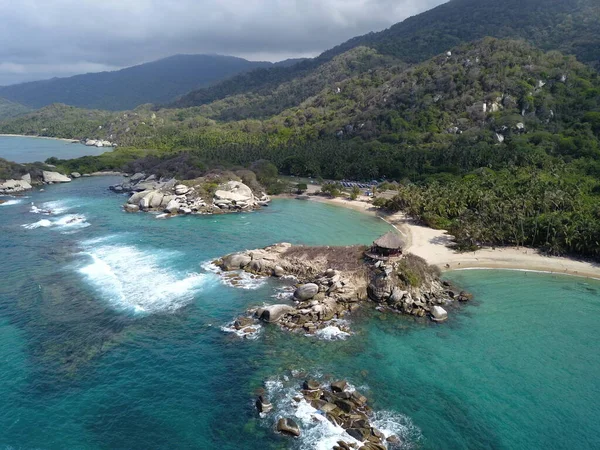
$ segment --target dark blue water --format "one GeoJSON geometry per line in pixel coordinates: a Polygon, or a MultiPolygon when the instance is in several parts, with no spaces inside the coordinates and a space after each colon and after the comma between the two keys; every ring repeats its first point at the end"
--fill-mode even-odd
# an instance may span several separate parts
{"type": "Polygon", "coordinates": [[[304,406],[294,409],[290,398],[303,377],[344,377],[371,398],[379,428],[402,435],[407,447],[434,448],[578,449],[599,448],[600,354],[597,350],[600,283],[585,280],[519,272],[487,271],[456,272],[450,276],[477,295],[473,303],[453,313],[446,324],[419,323],[399,316],[366,311],[350,318],[353,336],[334,341],[283,332],[274,327],[263,327],[256,340],[244,340],[220,328],[252,306],[278,302],[279,282],[248,279],[239,287],[225,285],[206,263],[222,254],[284,241],[308,244],[366,244],[389,229],[386,223],[360,213],[313,202],[281,200],[259,213],[159,220],[148,214],[125,214],[119,207],[126,199],[105,190],[114,178],[89,178],[53,186],[0,206],[0,448],[39,449],[231,449],[330,448],[342,434],[326,424],[314,421],[314,412],[304,406]],[[258,419],[253,408],[253,398],[263,388],[286,414],[294,415],[305,431],[302,439],[293,441],[273,434],[274,415],[258,419]],[[31,212],[31,203],[54,212],[45,216],[31,212]]]}

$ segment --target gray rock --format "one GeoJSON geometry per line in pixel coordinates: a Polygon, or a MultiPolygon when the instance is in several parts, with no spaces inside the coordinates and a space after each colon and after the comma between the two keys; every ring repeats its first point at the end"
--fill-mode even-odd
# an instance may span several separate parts
{"type": "Polygon", "coordinates": [[[237,253],[239,254],[234,254],[226,256],[227,257],[222,258],[221,268],[226,271],[235,270],[240,269],[248,265],[252,261],[251,257],[245,254],[237,253]]]}
{"type": "Polygon", "coordinates": [[[292,306],[279,304],[277,305],[273,305],[262,308],[260,319],[266,322],[272,323],[277,322],[284,316],[289,313],[290,313],[296,310],[292,306]]]}
{"type": "Polygon", "coordinates": [[[319,285],[312,283],[307,283],[297,288],[294,294],[294,299],[301,301],[305,301],[313,298],[319,291],[319,285]]]}
{"type": "Polygon", "coordinates": [[[0,194],[11,194],[20,192],[31,189],[33,187],[27,181],[23,180],[11,180],[13,179],[0,183],[0,194]]]}
{"type": "Polygon", "coordinates": [[[44,183],[60,183],[69,182],[72,180],[71,179],[57,172],[43,171],[42,170],[42,175],[44,183]]]}
{"type": "Polygon", "coordinates": [[[130,212],[138,212],[140,209],[138,205],[127,203],[129,204],[125,204],[124,207],[125,211],[130,212]]]}
{"type": "Polygon", "coordinates": [[[448,315],[445,309],[444,309],[440,306],[433,306],[431,309],[431,313],[433,321],[441,322],[447,320],[448,316],[448,315]]]}
{"type": "Polygon", "coordinates": [[[345,380],[341,380],[336,382],[331,383],[331,388],[332,392],[338,392],[336,393],[342,392],[346,389],[347,385],[347,383],[345,380]]]}
{"type": "Polygon", "coordinates": [[[270,412],[273,408],[273,406],[267,399],[260,395],[257,399],[255,404],[257,409],[260,413],[266,413],[270,412]]]}
{"type": "Polygon", "coordinates": [[[178,200],[172,199],[174,200],[170,200],[165,209],[165,211],[170,213],[172,214],[178,212],[181,206],[178,200]]]}
{"type": "Polygon", "coordinates": [[[277,431],[292,436],[299,437],[301,433],[299,427],[293,419],[287,418],[280,418],[277,424],[277,431]]]}
{"type": "Polygon", "coordinates": [[[21,180],[27,182],[29,184],[31,184],[31,175],[28,173],[21,177],[21,180]]]}
{"type": "Polygon", "coordinates": [[[82,177],[80,176],[82,175],[78,172],[72,172],[71,174],[71,178],[75,178],[74,179],[82,177]]]}
{"type": "Polygon", "coordinates": [[[189,192],[190,189],[187,186],[183,185],[176,185],[174,189],[176,195],[183,195],[189,192]]]}
{"type": "Polygon", "coordinates": [[[273,270],[273,276],[277,277],[281,277],[285,276],[285,272],[283,268],[280,266],[275,266],[273,270]]]}
{"type": "Polygon", "coordinates": [[[136,173],[130,177],[131,182],[136,182],[141,180],[144,179],[145,175],[146,174],[140,173],[136,173]]]}
{"type": "Polygon", "coordinates": [[[143,191],[141,192],[137,192],[135,193],[129,198],[128,203],[131,204],[135,204],[139,206],[140,201],[147,195],[152,191],[143,191]]]}

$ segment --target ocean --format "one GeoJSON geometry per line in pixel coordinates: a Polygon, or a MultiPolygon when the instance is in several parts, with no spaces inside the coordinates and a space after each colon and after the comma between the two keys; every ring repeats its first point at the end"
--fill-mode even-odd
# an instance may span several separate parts
{"type": "Polygon", "coordinates": [[[253,306],[279,302],[289,293],[289,282],[246,277],[238,285],[226,284],[209,263],[220,255],[284,241],[310,245],[367,244],[390,229],[384,221],[354,211],[310,201],[276,200],[261,211],[220,216],[182,217],[160,221],[150,214],[125,214],[120,207],[127,198],[107,191],[116,177],[96,177],[46,187],[45,192],[34,191],[0,204],[0,449],[330,449],[345,434],[322,419],[315,409],[292,401],[305,377],[324,381],[343,378],[368,397],[375,413],[374,424],[386,433],[401,436],[403,449],[600,449],[600,426],[597,420],[600,407],[600,354],[597,350],[600,282],[585,279],[512,271],[460,271],[445,275],[475,295],[475,300],[454,310],[447,323],[437,324],[365,308],[349,318],[350,336],[330,330],[317,336],[295,335],[264,324],[253,339],[244,339],[231,332],[227,324],[253,306]],[[272,429],[279,413],[295,418],[304,432],[298,440],[279,436],[272,429]],[[259,418],[253,404],[258,393],[266,393],[278,411],[259,418]]]}
{"type": "Polygon", "coordinates": [[[84,156],[92,156],[99,155],[108,151],[112,151],[112,148],[106,148],[88,147],[78,143],[54,139],[48,139],[29,137],[5,136],[0,136],[0,157],[14,162],[23,163],[42,162],[51,157],[56,157],[60,159],[67,159],[76,158],[84,156]]]}

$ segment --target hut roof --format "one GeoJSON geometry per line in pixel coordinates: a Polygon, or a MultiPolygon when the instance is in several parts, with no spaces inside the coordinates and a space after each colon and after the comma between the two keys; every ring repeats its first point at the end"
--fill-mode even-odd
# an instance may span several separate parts
{"type": "Polygon", "coordinates": [[[397,249],[401,249],[404,247],[405,243],[401,236],[397,233],[389,232],[379,238],[375,242],[374,240],[374,245],[380,248],[388,249],[393,250],[397,249]]]}

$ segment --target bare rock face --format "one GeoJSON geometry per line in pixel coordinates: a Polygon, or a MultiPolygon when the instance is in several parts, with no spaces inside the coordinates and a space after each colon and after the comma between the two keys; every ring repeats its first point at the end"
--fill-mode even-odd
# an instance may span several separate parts
{"type": "Polygon", "coordinates": [[[70,182],[71,180],[70,178],[57,172],[43,171],[42,173],[43,181],[46,183],[59,183],[70,182]]]}
{"type": "Polygon", "coordinates": [[[294,293],[294,298],[299,301],[305,301],[311,299],[316,296],[319,291],[319,286],[314,283],[308,283],[298,287],[294,293]]]}
{"type": "Polygon", "coordinates": [[[247,204],[254,201],[254,196],[251,189],[246,185],[240,182],[234,181],[230,181],[222,185],[221,185],[214,195],[215,202],[220,201],[239,202],[243,202],[247,204]]]}
{"type": "Polygon", "coordinates": [[[24,180],[7,180],[3,182],[0,182],[0,194],[10,194],[19,193],[32,188],[31,184],[24,180]]]}

